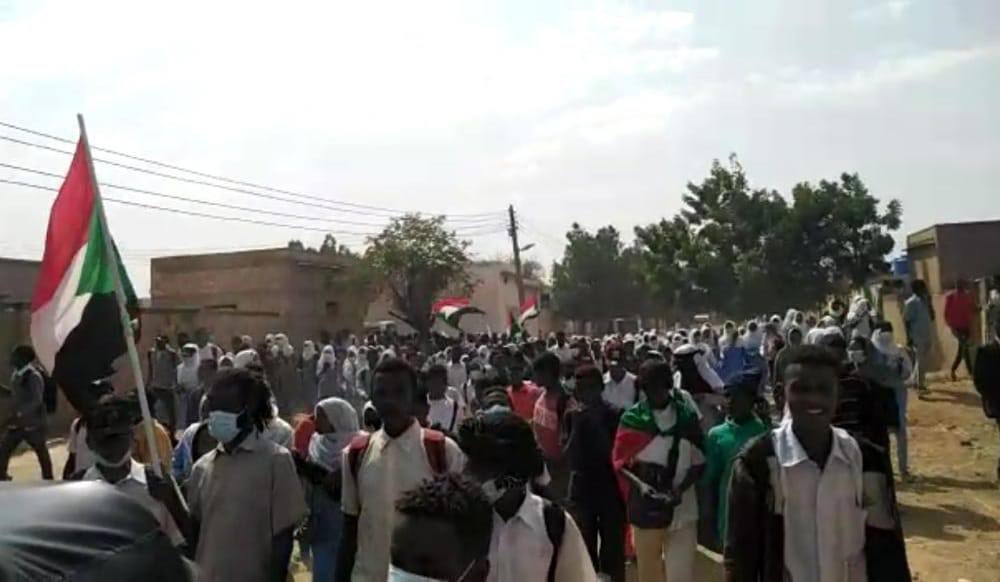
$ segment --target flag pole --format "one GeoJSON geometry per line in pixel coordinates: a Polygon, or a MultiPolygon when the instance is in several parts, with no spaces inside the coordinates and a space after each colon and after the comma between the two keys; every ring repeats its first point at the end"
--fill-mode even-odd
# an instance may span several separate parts
{"type": "Polygon", "coordinates": [[[112,270],[115,293],[119,310],[120,321],[137,390],[143,421],[145,436],[149,447],[154,473],[159,477],[163,476],[146,392],[130,318],[127,308],[127,300],[118,267],[118,257],[115,251],[103,206],[86,131],[83,116],[77,114],[81,139],[84,144],[84,149],[94,193],[94,202],[97,208],[106,254],[113,264],[112,270]]]}

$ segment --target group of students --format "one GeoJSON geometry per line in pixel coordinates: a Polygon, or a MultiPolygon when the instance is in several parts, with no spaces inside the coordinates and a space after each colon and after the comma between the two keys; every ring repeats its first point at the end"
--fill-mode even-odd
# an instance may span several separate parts
{"type": "MultiPolygon", "coordinates": [[[[627,561],[634,561],[639,582],[694,581],[697,545],[723,552],[727,581],[911,580],[896,503],[889,434],[897,434],[897,471],[906,479],[906,396],[914,356],[913,326],[907,320],[907,347],[897,346],[893,330],[861,299],[848,306],[835,301],[821,318],[790,310],[786,317],[671,332],[587,338],[464,337],[425,356],[415,346],[383,338],[365,342],[365,357],[375,354],[363,390],[299,396],[316,402],[307,412],[281,420],[266,357],[242,340],[231,365],[201,366],[197,415],[188,427],[155,425],[161,470],[154,469],[135,400],[114,394],[107,383],[95,384],[99,405],[78,419],[64,478],[104,480],[149,508],[170,540],[195,562],[201,580],[285,580],[295,543],[314,580],[495,582],[625,580],[627,561]]],[[[1000,409],[1000,323],[994,341],[980,349],[973,375],[987,411],[1000,409]]]]}

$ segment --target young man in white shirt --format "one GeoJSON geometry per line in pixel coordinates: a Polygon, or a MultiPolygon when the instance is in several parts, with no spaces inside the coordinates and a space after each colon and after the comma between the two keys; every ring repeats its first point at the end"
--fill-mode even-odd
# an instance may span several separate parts
{"type": "Polygon", "coordinates": [[[837,407],[839,359],[823,346],[801,346],[789,354],[784,371],[784,385],[789,416],[776,430],[749,443],[736,459],[731,478],[725,556],[726,579],[768,582],[880,581],[909,582],[910,576],[894,493],[891,466],[884,450],[831,425],[837,407]]]}
{"type": "Polygon", "coordinates": [[[429,410],[427,419],[430,428],[450,433],[454,432],[465,418],[465,414],[461,403],[453,397],[447,394],[447,370],[443,365],[434,364],[424,374],[425,385],[428,393],[429,410]]]}
{"type": "Polygon", "coordinates": [[[389,571],[391,537],[397,518],[395,504],[403,494],[436,474],[460,471],[464,464],[464,456],[454,441],[437,431],[422,429],[414,415],[418,390],[416,371],[403,360],[389,358],[378,364],[373,377],[372,402],[381,419],[382,428],[369,435],[365,433],[355,439],[343,453],[342,499],[341,504],[344,515],[344,525],[335,580],[339,582],[365,582],[386,579],[389,571]]]}
{"type": "Polygon", "coordinates": [[[544,465],[530,425],[511,410],[498,408],[477,415],[463,424],[459,432],[461,445],[468,458],[468,473],[482,484],[483,490],[493,507],[494,513],[489,555],[490,572],[486,582],[595,582],[597,578],[582,536],[573,518],[558,505],[548,501],[530,491],[527,484],[543,473],[544,465]]]}
{"type": "Polygon", "coordinates": [[[601,397],[614,410],[621,412],[634,405],[637,401],[637,393],[635,385],[635,375],[627,371],[622,363],[619,351],[613,351],[610,356],[608,371],[604,376],[604,388],[601,397]]]}

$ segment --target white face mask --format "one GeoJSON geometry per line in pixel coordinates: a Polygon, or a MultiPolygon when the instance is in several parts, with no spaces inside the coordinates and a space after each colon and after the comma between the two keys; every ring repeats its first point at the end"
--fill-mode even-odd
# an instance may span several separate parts
{"type": "Polygon", "coordinates": [[[853,350],[848,352],[848,357],[849,361],[857,365],[860,365],[864,363],[866,359],[866,355],[864,351],[858,350],[853,350]]]}
{"type": "Polygon", "coordinates": [[[131,462],[131,450],[127,449],[119,459],[106,459],[94,450],[91,451],[96,463],[107,468],[119,468],[131,462]]]}
{"type": "Polygon", "coordinates": [[[390,565],[388,575],[387,582],[448,582],[441,579],[432,578],[410,573],[398,568],[394,565],[390,565]]]}
{"type": "MultiPolygon", "coordinates": [[[[448,582],[442,579],[432,578],[420,575],[410,573],[395,566],[390,564],[388,574],[387,582],[448,582]]],[[[476,563],[475,560],[467,566],[462,574],[458,579],[458,582],[462,582],[466,577],[476,563]]]]}

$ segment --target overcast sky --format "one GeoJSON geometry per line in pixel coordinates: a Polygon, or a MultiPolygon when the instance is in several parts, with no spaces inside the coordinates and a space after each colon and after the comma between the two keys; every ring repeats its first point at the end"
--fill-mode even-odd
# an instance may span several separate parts
{"type": "MultiPolygon", "coordinates": [[[[1000,114],[1000,4],[994,0],[861,2],[845,0],[707,0],[615,3],[574,1],[226,2],[133,2],[0,0],[0,120],[75,139],[77,111],[86,115],[91,143],[193,169],[337,201],[427,212],[497,213],[496,217],[454,224],[475,235],[473,251],[485,258],[509,248],[498,214],[512,202],[525,220],[521,243],[538,243],[527,255],[547,263],[560,256],[563,233],[574,220],[592,229],[610,222],[631,236],[632,227],[677,212],[686,182],[705,177],[712,159],[738,153],[753,184],[788,192],[793,183],[858,171],[876,197],[903,200],[903,234],[937,222],[1000,218],[1000,114]]],[[[108,203],[109,221],[141,294],[147,291],[149,255],[282,245],[291,237],[318,244],[320,232],[194,218],[108,203]]],[[[368,225],[331,224],[199,206],[105,188],[105,197],[331,230],[356,249],[385,217],[335,212],[327,201],[310,208],[98,165],[99,178],[104,182],[241,206],[368,225]]],[[[0,184],[0,256],[40,257],[52,193],[0,184]]],[[[69,156],[0,141],[0,162],[64,174],[69,156]]],[[[0,167],[0,178],[57,186],[61,180],[0,167]]],[[[0,127],[0,135],[66,148],[71,147],[0,127]]]]}

